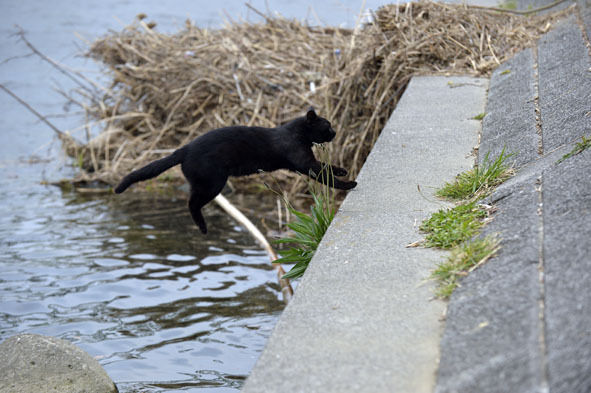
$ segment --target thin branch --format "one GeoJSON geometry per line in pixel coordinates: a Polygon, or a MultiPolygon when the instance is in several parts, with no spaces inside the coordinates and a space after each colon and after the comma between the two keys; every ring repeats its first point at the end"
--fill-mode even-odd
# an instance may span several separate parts
{"type": "Polygon", "coordinates": [[[96,89],[101,90],[108,94],[110,93],[107,89],[91,80],[85,76],[81,73],[71,69],[59,63],[40,52],[26,37],[24,30],[18,25],[16,25],[17,29],[19,30],[17,34],[19,37],[32,52],[36,55],[50,64],[59,71],[67,77],[73,81],[83,89],[92,94],[94,92],[90,88],[78,79],[77,77],[83,80],[96,89]],[[75,75],[78,77],[73,76],[75,75]]]}
{"type": "Polygon", "coordinates": [[[67,135],[62,131],[60,130],[54,125],[44,116],[38,112],[33,108],[26,102],[2,84],[0,84],[0,88],[4,91],[11,96],[22,105],[24,106],[37,117],[47,125],[60,137],[64,137],[67,135]]]}
{"type": "Polygon", "coordinates": [[[266,251],[277,273],[278,280],[282,290],[283,298],[285,303],[288,303],[293,295],[293,290],[288,279],[281,278],[285,273],[285,272],[280,264],[273,262],[279,258],[276,253],[262,233],[258,229],[248,218],[233,205],[222,195],[218,194],[214,200],[217,204],[233,218],[245,227],[266,251]]]}

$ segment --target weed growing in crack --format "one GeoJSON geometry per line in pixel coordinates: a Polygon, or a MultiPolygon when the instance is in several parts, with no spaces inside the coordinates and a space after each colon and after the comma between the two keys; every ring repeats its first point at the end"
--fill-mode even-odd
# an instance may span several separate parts
{"type": "Polygon", "coordinates": [[[470,272],[483,264],[497,252],[500,247],[500,243],[499,239],[493,236],[489,236],[482,238],[476,238],[472,240],[464,242],[453,248],[447,260],[439,265],[432,275],[439,283],[438,289],[436,291],[436,296],[443,298],[448,298],[457,286],[460,278],[465,276],[470,272]]]}
{"type": "Polygon", "coordinates": [[[560,163],[565,160],[573,156],[578,154],[587,149],[591,147],[591,136],[587,138],[584,136],[582,136],[582,141],[576,143],[574,148],[568,153],[563,156],[557,163],[560,163]]]}
{"type": "Polygon", "coordinates": [[[450,250],[450,254],[446,261],[438,265],[430,277],[438,281],[438,287],[435,294],[441,298],[448,298],[459,284],[460,278],[467,275],[471,271],[483,264],[500,249],[500,239],[495,236],[478,237],[479,230],[490,218],[490,214],[493,208],[485,205],[477,204],[477,200],[489,194],[494,188],[513,175],[514,171],[505,161],[514,154],[506,154],[504,148],[500,155],[491,163],[488,152],[481,166],[462,173],[457,176],[454,182],[446,184],[435,193],[439,196],[458,201],[458,205],[452,209],[442,209],[435,213],[421,224],[420,229],[427,234],[423,243],[427,247],[434,247],[450,250]]]}
{"type": "Polygon", "coordinates": [[[420,230],[427,233],[424,244],[427,247],[435,247],[445,249],[449,249],[471,238],[476,235],[483,224],[483,220],[489,216],[488,211],[485,206],[476,204],[476,202],[470,202],[470,203],[458,205],[452,209],[442,209],[435,213],[421,224],[420,230]]]}
{"type": "Polygon", "coordinates": [[[489,159],[489,154],[487,153],[481,166],[477,166],[473,169],[462,173],[457,176],[454,182],[445,184],[442,188],[437,191],[436,195],[454,200],[478,200],[489,194],[493,188],[500,184],[512,176],[514,172],[512,167],[507,164],[507,159],[514,154],[505,154],[505,147],[500,154],[492,163],[489,159]]]}

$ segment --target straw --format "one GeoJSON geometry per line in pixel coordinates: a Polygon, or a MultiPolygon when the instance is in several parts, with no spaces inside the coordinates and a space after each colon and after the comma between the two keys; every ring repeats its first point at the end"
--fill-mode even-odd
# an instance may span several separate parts
{"type": "MultiPolygon", "coordinates": [[[[427,2],[383,6],[375,12],[373,22],[352,30],[332,27],[314,27],[278,16],[266,16],[263,23],[232,22],[217,30],[200,29],[187,20],[185,28],[175,34],[161,34],[139,19],[119,32],[111,32],[91,45],[88,55],[101,62],[112,81],[107,93],[98,94],[84,104],[90,118],[105,126],[104,132],[81,148],[68,150],[82,156],[80,178],[114,184],[128,172],[164,155],[211,129],[239,124],[272,127],[304,114],[310,105],[331,122],[338,135],[330,145],[331,159],[334,164],[348,169],[351,177],[356,176],[411,77],[420,74],[458,74],[489,75],[492,70],[519,50],[529,46],[559,18],[570,11],[544,16],[525,17],[492,10],[469,8],[465,6],[427,2]]],[[[307,184],[296,174],[280,172],[273,174],[291,198],[306,192],[307,184]]],[[[240,190],[254,182],[264,183],[268,178],[232,179],[232,186],[240,190]]]]}

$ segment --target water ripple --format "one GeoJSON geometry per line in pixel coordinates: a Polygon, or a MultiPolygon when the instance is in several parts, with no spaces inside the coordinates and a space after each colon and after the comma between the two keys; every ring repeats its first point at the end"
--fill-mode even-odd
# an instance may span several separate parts
{"type": "Polygon", "coordinates": [[[273,272],[263,251],[257,248],[250,238],[214,208],[208,207],[206,213],[212,229],[206,238],[192,224],[184,202],[164,198],[131,196],[124,198],[107,197],[95,198],[66,193],[62,195],[57,189],[48,188],[28,196],[38,205],[34,215],[30,210],[9,215],[10,206],[0,205],[0,214],[6,213],[0,223],[0,340],[23,331],[61,337],[74,342],[98,359],[123,392],[146,391],[188,390],[207,387],[219,391],[236,391],[255,362],[283,306],[273,272]]]}

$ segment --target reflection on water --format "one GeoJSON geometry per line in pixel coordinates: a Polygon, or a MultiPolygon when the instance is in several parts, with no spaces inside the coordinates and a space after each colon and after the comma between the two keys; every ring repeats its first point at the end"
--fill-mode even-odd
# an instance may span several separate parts
{"type": "MultiPolygon", "coordinates": [[[[208,236],[202,236],[190,219],[184,200],[133,195],[119,196],[85,197],[70,193],[61,194],[56,188],[37,186],[37,190],[26,197],[37,209],[11,210],[11,202],[0,205],[0,341],[19,332],[32,332],[68,339],[98,358],[122,392],[153,392],[208,387],[210,391],[233,391],[239,389],[259,354],[283,306],[275,276],[266,256],[241,229],[214,207],[208,206],[205,211],[211,228],[208,236]]],[[[3,197],[14,200],[18,193],[4,193],[3,197]]]]}

